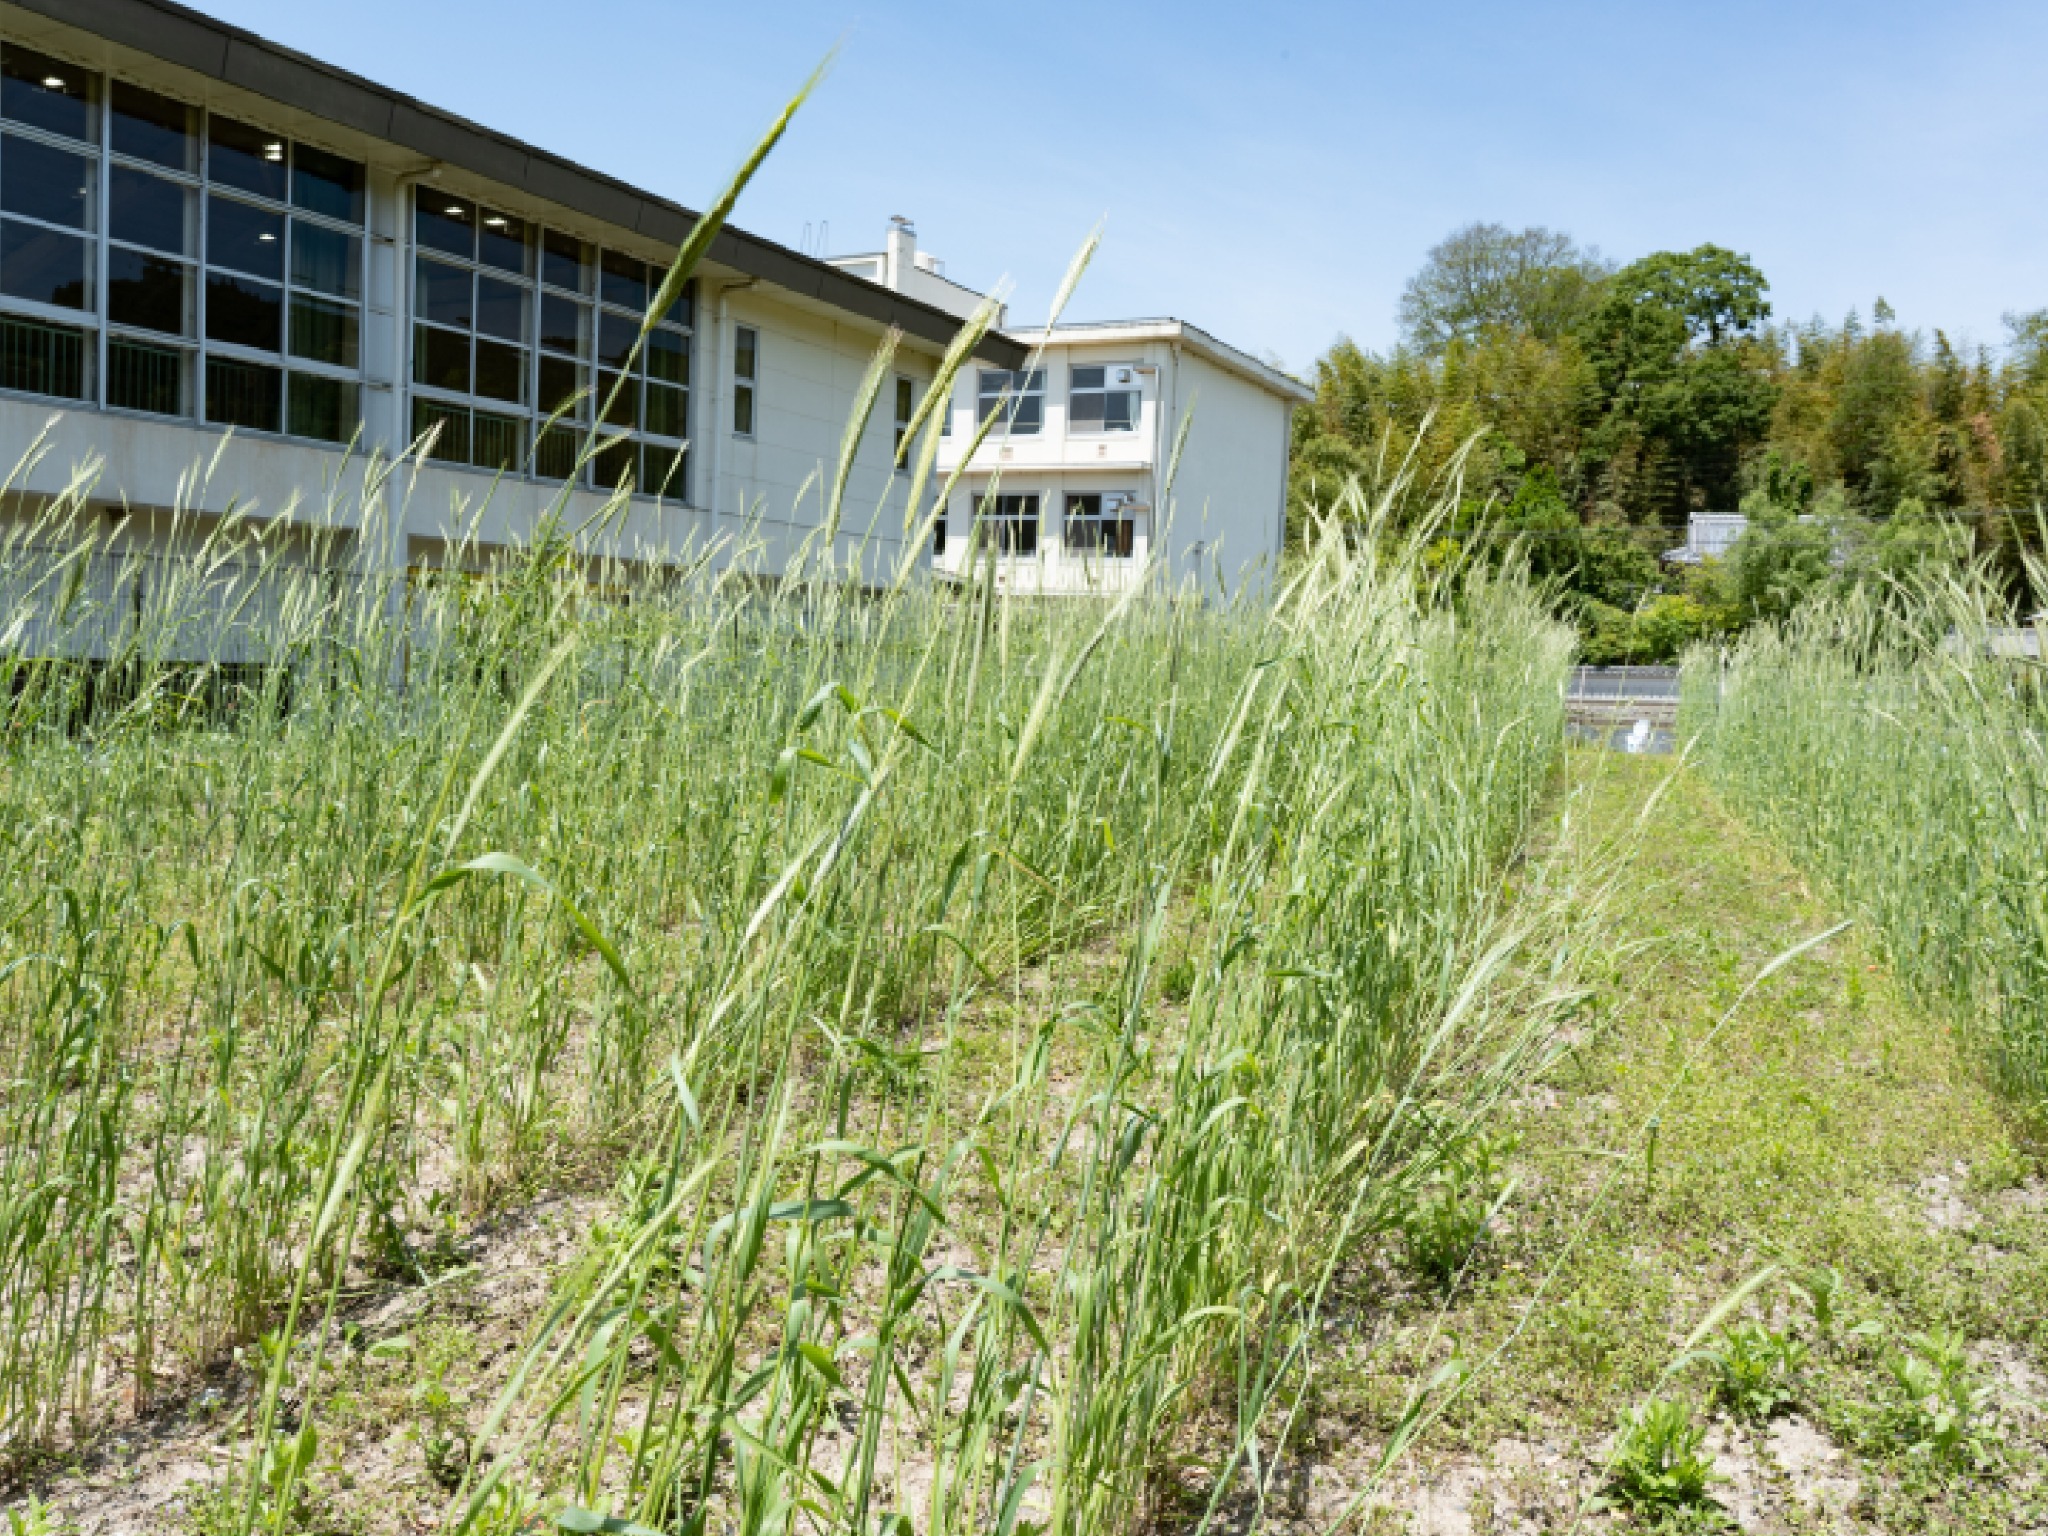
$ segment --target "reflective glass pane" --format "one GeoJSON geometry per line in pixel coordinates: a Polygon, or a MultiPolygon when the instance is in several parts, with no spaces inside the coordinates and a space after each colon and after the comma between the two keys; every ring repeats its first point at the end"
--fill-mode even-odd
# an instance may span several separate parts
{"type": "Polygon", "coordinates": [[[474,278],[471,271],[422,258],[417,262],[414,307],[415,317],[436,323],[467,328],[472,324],[474,313],[474,278]]]}
{"type": "Polygon", "coordinates": [[[593,481],[603,489],[616,489],[633,478],[637,465],[637,445],[628,439],[614,442],[599,450],[592,460],[591,469],[593,481]]]}
{"type": "Polygon", "coordinates": [[[416,237],[420,247],[439,251],[473,260],[475,252],[476,209],[465,200],[427,189],[421,189],[417,194],[416,237]]]}
{"type": "Polygon", "coordinates": [[[590,306],[557,295],[544,293],[540,301],[540,346],[574,357],[588,357],[590,318],[590,306]]]}
{"type": "Polygon", "coordinates": [[[529,228],[525,221],[510,215],[486,209],[482,211],[479,235],[479,261],[483,264],[523,276],[531,274],[531,244],[529,228]]]}
{"type": "Polygon", "coordinates": [[[687,328],[694,324],[694,282],[685,285],[684,291],[669,307],[661,319],[666,323],[687,328]]]}
{"type": "Polygon", "coordinates": [[[307,294],[295,293],[291,296],[289,351],[296,357],[343,367],[356,367],[359,359],[358,315],[357,306],[307,294]]]}
{"type": "Polygon", "coordinates": [[[651,433],[674,438],[684,437],[687,432],[687,390],[649,382],[646,386],[645,403],[645,429],[651,433]]]}
{"type": "Polygon", "coordinates": [[[155,345],[123,337],[108,338],[107,394],[110,407],[168,416],[187,415],[185,390],[190,354],[178,348],[155,345]]]}
{"type": "Polygon", "coordinates": [[[91,71],[11,44],[0,44],[0,114],[11,120],[92,143],[97,141],[97,76],[91,71]]]}
{"type": "Polygon", "coordinates": [[[283,288],[210,271],[206,289],[206,332],[208,339],[273,352],[282,350],[283,330],[283,288]]]}
{"type": "Polygon", "coordinates": [[[1101,389],[1104,384],[1105,369],[1100,366],[1075,366],[1072,371],[1072,387],[1077,390],[1086,389],[1101,389]]]}
{"type": "Polygon", "coordinates": [[[357,387],[353,382],[293,371],[288,380],[288,430],[292,435],[331,442],[347,442],[354,434],[358,426],[357,387]]]}
{"type": "Polygon", "coordinates": [[[636,382],[632,377],[601,370],[597,379],[596,398],[605,425],[629,428],[638,427],[638,403],[636,382]]]}
{"type": "Polygon", "coordinates": [[[475,328],[478,332],[512,342],[523,343],[526,339],[527,289],[495,277],[479,274],[476,280],[476,305],[475,328]]]}
{"type": "Polygon", "coordinates": [[[541,274],[543,281],[556,287],[582,294],[589,294],[591,273],[590,250],[584,243],[558,231],[548,230],[542,235],[541,274]]]}
{"type": "Polygon", "coordinates": [[[526,379],[528,355],[525,349],[479,338],[476,343],[474,394],[515,403],[525,402],[527,392],[526,379]]]}
{"type": "Polygon", "coordinates": [[[583,439],[581,433],[567,427],[558,425],[544,428],[536,444],[533,464],[534,474],[558,481],[573,479],[583,439]]]}
{"type": "Polygon", "coordinates": [[[632,310],[637,314],[643,314],[650,300],[646,264],[612,251],[605,251],[602,256],[601,297],[604,302],[632,310]]]}
{"type": "Polygon", "coordinates": [[[415,442],[433,432],[434,437],[426,452],[427,458],[444,462],[467,463],[469,459],[469,412],[463,408],[420,399],[414,399],[412,430],[415,442]]]}
{"type": "Polygon", "coordinates": [[[754,380],[756,376],[758,347],[756,331],[742,326],[735,331],[734,376],[739,379],[754,380]]]}
{"type": "Polygon", "coordinates": [[[108,250],[108,316],[114,323],[179,336],[192,335],[192,269],[188,264],[150,253],[115,247],[108,250]]]}
{"type": "Polygon", "coordinates": [[[649,443],[642,446],[642,472],[638,483],[645,493],[675,500],[683,499],[686,494],[687,450],[649,443]]]}
{"type": "Polygon", "coordinates": [[[1138,395],[1132,392],[1119,391],[1110,393],[1104,397],[1104,426],[1106,430],[1119,431],[1133,430],[1136,424],[1138,395]]]}
{"type": "Polygon", "coordinates": [[[10,133],[0,143],[0,209],[75,229],[90,230],[95,225],[94,160],[87,155],[58,148],[10,133]]]}
{"type": "Polygon", "coordinates": [[[678,334],[657,329],[649,333],[644,357],[647,374],[650,378],[678,385],[687,385],[689,381],[689,339],[678,334]]]}
{"type": "Polygon", "coordinates": [[[205,416],[210,423],[268,432],[278,432],[281,422],[282,369],[217,357],[206,360],[205,416]]]}
{"type": "Polygon", "coordinates": [[[733,430],[739,435],[752,435],[754,428],[754,393],[752,385],[742,385],[734,390],[734,413],[733,430]]]}
{"type": "MultiPolygon", "coordinates": [[[[544,354],[539,358],[537,406],[542,413],[551,414],[561,410],[584,385],[583,367],[580,363],[544,354]]],[[[583,418],[588,412],[587,404],[579,403],[569,415],[583,418]]]]}
{"type": "Polygon", "coordinates": [[[225,267],[259,277],[281,281],[284,274],[284,216],[232,199],[212,195],[208,197],[206,263],[211,267],[225,267]]]}
{"type": "Polygon", "coordinates": [[[525,420],[477,411],[472,418],[471,462],[480,467],[496,470],[517,471],[523,467],[525,431],[525,420]]]}
{"type": "Polygon", "coordinates": [[[613,367],[623,367],[640,334],[638,322],[617,314],[600,312],[597,355],[600,362],[613,367]]]}
{"type": "Polygon", "coordinates": [[[1014,412],[1010,425],[1010,431],[1020,434],[1032,434],[1041,430],[1043,401],[1040,395],[1028,395],[1014,401],[1014,412]]]}
{"type": "Polygon", "coordinates": [[[194,255],[192,208],[194,194],[182,184],[142,171],[117,165],[110,170],[110,232],[115,239],[175,254],[194,255]]]}
{"type": "Polygon", "coordinates": [[[286,196],[287,146],[282,135],[215,115],[210,118],[208,128],[208,170],[212,181],[281,202],[286,196]]]}
{"type": "Polygon", "coordinates": [[[195,169],[197,144],[192,107],[117,79],[112,86],[112,147],[117,153],[187,172],[195,169]]]}
{"type": "Polygon", "coordinates": [[[94,243],[82,237],[8,220],[0,222],[0,294],[64,308],[86,310],[93,308],[91,280],[94,243]]]}
{"type": "Polygon", "coordinates": [[[301,219],[293,219],[291,231],[291,272],[294,285],[348,300],[360,297],[362,265],[362,238],[301,219]]]}
{"type": "Polygon", "coordinates": [[[308,145],[295,145],[292,155],[291,198],[294,205],[350,224],[361,225],[364,220],[364,167],[359,163],[308,145]]]}
{"type": "Polygon", "coordinates": [[[465,332],[452,332],[425,326],[416,326],[414,344],[414,378],[416,382],[457,393],[468,393],[470,389],[470,336],[465,332]]]}
{"type": "Polygon", "coordinates": [[[91,333],[14,316],[0,315],[0,388],[67,399],[83,399],[86,392],[86,366],[91,333]]]}
{"type": "Polygon", "coordinates": [[[1105,396],[1100,393],[1074,395],[1070,401],[1069,426],[1076,430],[1100,430],[1104,423],[1104,410],[1105,396]]]}

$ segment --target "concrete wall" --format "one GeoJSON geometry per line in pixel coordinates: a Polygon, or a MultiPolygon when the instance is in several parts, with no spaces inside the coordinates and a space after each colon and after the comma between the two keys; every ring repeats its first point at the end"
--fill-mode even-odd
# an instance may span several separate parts
{"type": "Polygon", "coordinates": [[[1275,573],[1282,544],[1288,441],[1288,404],[1262,388],[1184,348],[1177,359],[1175,382],[1175,424],[1168,429],[1164,451],[1169,459],[1180,416],[1193,412],[1171,498],[1162,520],[1175,582],[1198,577],[1205,591],[1214,594],[1219,579],[1230,595],[1263,589],[1275,573]]]}

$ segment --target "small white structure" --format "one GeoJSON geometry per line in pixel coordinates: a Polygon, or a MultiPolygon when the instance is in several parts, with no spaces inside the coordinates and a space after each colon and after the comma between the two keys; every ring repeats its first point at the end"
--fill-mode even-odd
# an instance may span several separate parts
{"type": "Polygon", "coordinates": [[[1698,564],[1707,558],[1724,559],[1746,529],[1747,519],[1742,513],[1712,513],[1696,512],[1689,515],[1686,543],[1680,548],[1667,552],[1663,559],[1677,564],[1698,564]]]}
{"type": "MultiPolygon", "coordinates": [[[[1054,595],[1119,592],[1148,570],[1170,588],[1234,595],[1270,581],[1282,550],[1292,410],[1314,397],[1304,384],[1183,320],[1148,319],[1012,331],[1034,354],[1025,367],[969,366],[946,412],[937,469],[949,477],[989,416],[997,420],[969,461],[934,533],[933,568],[941,577],[963,577],[977,557],[995,560],[998,580],[1011,592],[1054,595]],[[1176,470],[1173,457],[1184,418],[1190,423],[1176,470]]],[[[887,251],[831,261],[932,305],[968,313],[981,297],[943,278],[943,263],[916,248],[913,226],[900,217],[892,221],[887,251]]],[[[907,420],[915,394],[898,381],[898,420],[907,420]]]]}

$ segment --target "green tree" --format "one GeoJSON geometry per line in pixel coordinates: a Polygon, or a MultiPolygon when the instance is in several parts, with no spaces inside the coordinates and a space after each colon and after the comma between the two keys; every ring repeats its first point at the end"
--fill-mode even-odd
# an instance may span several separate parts
{"type": "Polygon", "coordinates": [[[1744,257],[1716,246],[1704,245],[1689,253],[1659,252],[1617,271],[1581,331],[1582,346],[1596,387],[1587,402],[1592,419],[1587,447],[1613,500],[1635,521],[1677,523],[1691,510],[1729,505],[1735,498],[1743,457],[1766,438],[1777,390],[1768,373],[1769,351],[1758,344],[1757,329],[1769,315],[1763,274],[1744,257]]]}
{"type": "Polygon", "coordinates": [[[1570,332],[1592,310],[1611,266],[1593,249],[1580,249],[1568,234],[1539,227],[1511,230],[1497,223],[1473,223],[1453,232],[1430,250],[1422,268],[1410,279],[1401,298],[1400,317],[1406,344],[1425,355],[1439,353],[1456,341],[1475,342],[1492,333],[1515,333],[1553,342],[1570,332]]]}

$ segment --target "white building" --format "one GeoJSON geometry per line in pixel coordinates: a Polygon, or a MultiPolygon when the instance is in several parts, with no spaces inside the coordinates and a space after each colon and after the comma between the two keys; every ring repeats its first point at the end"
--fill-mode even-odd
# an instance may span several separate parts
{"type": "MultiPolygon", "coordinates": [[[[581,525],[630,479],[631,504],[592,551],[654,562],[715,545],[772,573],[818,527],[845,426],[877,343],[897,331],[896,377],[857,451],[835,552],[877,576],[927,552],[905,549],[907,479],[894,464],[900,431],[978,295],[950,281],[900,224],[879,255],[825,263],[728,226],[687,292],[657,320],[630,375],[620,366],[695,212],[165,0],[0,0],[0,453],[16,471],[1,518],[22,515],[96,465],[92,496],[133,570],[228,513],[387,532],[395,547],[364,552],[386,566],[437,564],[464,540],[485,550],[518,544],[564,496],[569,525],[581,525]],[[398,455],[434,427],[433,463],[366,494],[366,466],[398,455]],[[594,406],[618,389],[606,426],[625,435],[578,472],[594,406]]],[[[976,390],[1013,375],[1040,382],[967,476],[971,489],[1038,497],[1037,586],[1081,586],[1073,529],[1085,513],[1110,527],[1108,561],[1138,560],[1161,539],[1159,470],[1177,416],[1200,390],[1171,549],[1190,569],[1218,549],[1228,583],[1279,548],[1286,409],[1300,387],[1187,326],[1070,328],[1029,373],[1030,342],[995,329],[981,341],[947,420],[956,443],[972,430],[976,390]],[[1096,360],[1133,379],[1130,411],[1081,428],[1075,402],[1114,396],[1087,383],[1096,360]]],[[[961,501],[939,567],[950,570],[971,514],[961,501]]]]}
{"type": "MultiPolygon", "coordinates": [[[[949,477],[989,414],[998,419],[968,463],[935,534],[933,563],[941,575],[964,576],[978,549],[994,561],[998,579],[1013,591],[1052,594],[1117,591],[1149,569],[1171,586],[1232,593],[1262,584],[1275,571],[1282,546],[1292,410],[1314,396],[1301,382],[1177,319],[1055,326],[1049,333],[1014,332],[1035,349],[1028,367],[989,365],[965,370],[947,414],[937,469],[949,477]],[[1183,418],[1190,424],[1170,487],[1168,479],[1183,418]]],[[[943,263],[916,248],[914,229],[900,216],[892,222],[884,252],[835,259],[833,264],[939,306],[967,314],[980,296],[945,279],[943,263]]]]}

